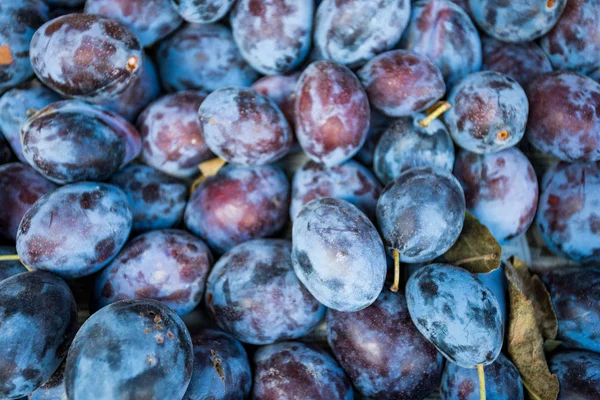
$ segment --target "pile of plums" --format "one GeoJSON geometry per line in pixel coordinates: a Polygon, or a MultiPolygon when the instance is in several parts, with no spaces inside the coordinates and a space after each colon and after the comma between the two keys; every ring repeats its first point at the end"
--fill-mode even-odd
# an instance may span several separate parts
{"type": "Polygon", "coordinates": [[[559,400],[600,400],[600,0],[497,1],[483,0],[1,0],[0,5],[0,399],[61,400],[278,400],[425,399],[439,394],[443,400],[524,400],[529,390],[519,365],[508,351],[506,328],[513,316],[504,270],[477,274],[444,256],[462,238],[467,212],[477,219],[500,246],[539,237],[568,268],[532,269],[549,292],[558,323],[557,349],[548,349],[547,364],[560,383],[559,400]]]}

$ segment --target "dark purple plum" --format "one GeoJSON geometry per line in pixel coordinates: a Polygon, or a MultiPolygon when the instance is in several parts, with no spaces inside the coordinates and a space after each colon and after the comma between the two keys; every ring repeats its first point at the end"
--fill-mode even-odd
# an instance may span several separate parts
{"type": "Polygon", "coordinates": [[[492,154],[480,155],[462,150],[458,155],[454,168],[454,174],[464,189],[467,208],[475,217],[489,229],[499,243],[503,244],[525,233],[533,221],[536,212],[538,199],[538,184],[534,169],[525,155],[516,148],[511,148],[492,154]]]}
{"type": "Polygon", "coordinates": [[[590,400],[600,398],[600,354],[592,352],[582,351],[564,351],[551,355],[549,362],[550,370],[558,376],[560,387],[560,391],[557,400],[590,400]]]}
{"type": "Polygon", "coordinates": [[[570,72],[554,72],[538,76],[528,87],[527,93],[530,104],[530,110],[527,128],[527,138],[536,148],[544,153],[568,162],[584,161],[584,162],[600,160],[600,84],[590,78],[570,72]]]}
{"type": "Polygon", "coordinates": [[[304,71],[301,76],[296,89],[295,124],[298,141],[305,152],[310,158],[329,167],[341,164],[355,155],[365,142],[369,128],[370,116],[370,110],[367,96],[358,79],[348,68],[331,61],[317,61],[308,66],[304,71]]]}
{"type": "Polygon", "coordinates": [[[313,1],[281,0],[276,1],[268,0],[238,0],[233,7],[231,15],[231,23],[233,35],[241,53],[248,63],[256,70],[266,75],[286,73],[294,69],[301,64],[308,54],[310,48],[313,20],[314,6],[313,1]]]}
{"type": "Polygon", "coordinates": [[[545,52],[535,42],[521,43],[504,43],[489,37],[482,38],[483,61],[482,70],[494,71],[509,76],[514,79],[524,88],[534,79],[541,74],[552,71],[552,65],[545,52]]]}
{"type": "Polygon", "coordinates": [[[170,309],[158,301],[150,300],[123,300],[103,308],[91,316],[82,326],[74,339],[68,354],[65,372],[65,383],[68,398],[84,400],[113,399],[143,399],[148,400],[181,399],[184,395],[191,379],[194,361],[190,335],[182,320],[170,309]]]}
{"type": "Polygon", "coordinates": [[[145,163],[161,171],[173,176],[181,178],[191,178],[199,174],[198,165],[214,157],[210,149],[206,146],[201,126],[197,116],[198,110],[205,97],[204,92],[194,91],[184,91],[162,97],[154,102],[145,109],[139,117],[137,124],[141,134],[143,144],[141,158],[145,163]]]}
{"type": "Polygon", "coordinates": [[[192,340],[194,356],[194,368],[191,381],[183,400],[199,400],[203,399],[222,400],[243,400],[249,397],[252,381],[252,376],[247,355],[243,347],[237,340],[227,333],[211,329],[202,329],[192,334],[192,340]]]}
{"type": "Polygon", "coordinates": [[[382,187],[371,171],[352,159],[342,164],[331,168],[327,168],[313,161],[307,161],[300,169],[296,170],[292,183],[292,196],[290,208],[290,216],[293,221],[299,213],[304,205],[315,199],[324,198],[335,198],[344,200],[356,206],[370,218],[374,221],[376,206],[382,187]]]}
{"type": "Polygon", "coordinates": [[[362,395],[377,399],[413,400],[424,399],[438,387],[442,371],[443,359],[434,346],[424,338],[414,325],[409,315],[404,295],[387,291],[381,293],[377,301],[367,308],[358,312],[348,313],[330,310],[327,315],[327,335],[329,344],[336,358],[362,395]]]}
{"type": "Polygon", "coordinates": [[[41,0],[22,0],[18,1],[4,0],[0,6],[0,93],[26,81],[33,76],[33,70],[29,58],[29,47],[31,39],[37,29],[48,20],[49,7],[41,0]]]}
{"type": "Polygon", "coordinates": [[[355,159],[357,160],[367,167],[372,167],[374,160],[374,152],[379,139],[392,122],[392,119],[374,109],[371,109],[371,115],[369,129],[364,145],[361,148],[357,154],[356,152],[355,159]]]}
{"type": "Polygon", "coordinates": [[[380,197],[377,206],[377,219],[380,231],[383,237],[388,250],[400,252],[400,261],[411,263],[430,261],[445,253],[456,241],[462,230],[466,208],[463,191],[458,181],[448,172],[433,169],[429,167],[418,167],[410,169],[402,174],[394,181],[387,185],[380,197]]]}
{"type": "Polygon", "coordinates": [[[252,399],[257,400],[330,399],[350,400],[354,398],[350,381],[338,364],[326,351],[315,346],[298,342],[284,342],[263,347],[256,351],[253,359],[254,375],[252,394],[252,399]]]}
{"type": "Polygon", "coordinates": [[[172,6],[187,22],[199,24],[206,24],[218,21],[224,17],[229,11],[232,6],[235,2],[235,0],[170,0],[172,6]]]}
{"type": "Polygon", "coordinates": [[[406,289],[407,304],[412,320],[420,332],[451,362],[463,368],[473,368],[480,364],[489,365],[496,360],[502,348],[504,331],[499,303],[493,293],[473,274],[464,269],[447,264],[430,264],[414,273],[407,282],[406,289]]]}
{"type": "Polygon", "coordinates": [[[125,243],[130,232],[132,223],[131,213],[126,195],[118,187],[106,184],[85,182],[64,186],[40,198],[25,214],[19,226],[16,242],[17,252],[24,264],[36,270],[46,270],[68,278],[75,278],[93,274],[105,266],[114,258],[125,243]]]}
{"type": "Polygon", "coordinates": [[[12,89],[4,93],[0,98],[0,134],[3,134],[15,154],[21,162],[27,162],[23,154],[21,144],[21,130],[26,121],[35,113],[41,109],[53,103],[61,100],[60,96],[49,89],[40,84],[36,79],[21,86],[12,89]]]}
{"type": "Polygon", "coordinates": [[[568,0],[524,1],[508,2],[501,0],[469,0],[471,16],[481,29],[491,36],[504,42],[528,42],[539,38],[551,30],[559,19],[568,0]]]}
{"type": "Polygon", "coordinates": [[[213,153],[233,164],[250,165],[258,165],[267,164],[282,158],[290,149],[293,139],[293,133],[283,113],[277,106],[273,100],[262,94],[249,88],[237,87],[230,87],[217,90],[206,97],[199,108],[198,115],[205,141],[213,153]]]}
{"type": "Polygon", "coordinates": [[[121,188],[128,198],[133,218],[132,231],[144,231],[177,227],[182,221],[188,194],[188,187],[182,182],[150,167],[143,165],[133,165],[124,168],[111,177],[110,183],[121,188]]]}
{"type": "Polygon", "coordinates": [[[0,132],[0,164],[4,164],[13,161],[14,157],[13,158],[13,153],[11,149],[11,147],[5,138],[2,134],[1,130],[0,132]]]}
{"type": "Polygon", "coordinates": [[[600,162],[590,163],[575,163],[571,164],[560,162],[549,169],[543,179],[541,186],[541,191],[536,220],[537,227],[549,248],[559,255],[583,262],[600,262],[600,217],[597,210],[600,206],[600,162]]]}
{"type": "Polygon", "coordinates": [[[600,352],[600,268],[563,268],[542,272],[540,276],[551,296],[553,307],[558,320],[558,334],[557,339],[562,341],[562,345],[566,347],[600,352]]]}
{"type": "Polygon", "coordinates": [[[127,26],[138,38],[142,46],[149,46],[168,35],[179,27],[182,22],[182,20],[178,13],[171,7],[170,0],[87,0],[85,7],[85,13],[90,14],[97,14],[120,22],[127,26]]]}
{"type": "Polygon", "coordinates": [[[295,74],[283,75],[276,75],[266,76],[256,81],[251,87],[254,90],[268,97],[278,106],[285,116],[292,128],[295,120],[295,91],[298,80],[300,76],[300,73],[293,73],[295,74]]]}
{"type": "Polygon", "coordinates": [[[0,282],[0,344],[0,394],[2,398],[15,399],[28,395],[49,379],[64,360],[77,329],[77,308],[74,297],[66,283],[57,276],[44,272],[27,272],[10,277],[0,282]]]}
{"type": "Polygon", "coordinates": [[[303,207],[293,223],[293,241],[292,260],[297,276],[317,300],[326,306],[339,311],[350,312],[364,309],[374,302],[382,291],[387,269],[386,256],[382,241],[373,223],[358,208],[343,200],[328,198],[323,198],[312,201],[303,207]]]}
{"type": "Polygon", "coordinates": [[[455,85],[449,95],[448,100],[453,107],[444,114],[444,119],[449,131],[457,145],[469,151],[481,154],[492,153],[514,146],[520,141],[524,134],[527,123],[529,108],[528,98],[523,89],[513,78],[493,71],[485,71],[468,75],[455,85]]]}
{"type": "Polygon", "coordinates": [[[37,200],[42,196],[55,190],[58,186],[43,177],[27,165],[16,162],[0,165],[0,238],[11,241],[15,241],[19,224],[26,211],[30,209],[37,200]]]}
{"type": "Polygon", "coordinates": [[[285,223],[288,214],[290,185],[282,170],[272,166],[263,166],[247,167],[228,165],[219,171],[217,175],[210,177],[198,186],[188,202],[184,216],[184,221],[187,228],[205,240],[212,250],[220,254],[247,240],[269,236],[279,231],[285,223]]]}
{"type": "MultiPolygon", "coordinates": [[[[500,353],[496,361],[484,368],[485,378],[485,386],[487,398],[498,400],[524,400],[524,395],[523,388],[518,370],[507,357],[500,353]]],[[[441,393],[442,400],[480,400],[478,371],[473,368],[463,368],[453,363],[447,362],[442,376],[441,393]]]]}
{"type": "Polygon", "coordinates": [[[323,0],[319,6],[316,14],[314,38],[315,46],[323,58],[334,61],[352,68],[361,66],[378,54],[391,49],[398,43],[408,23],[410,15],[410,0],[385,0],[381,1],[359,0],[323,0]]]}
{"type": "Polygon", "coordinates": [[[481,43],[478,31],[462,8],[450,1],[444,0],[422,0],[412,4],[412,12],[409,24],[400,43],[400,48],[410,50],[427,57],[438,66],[447,84],[452,84],[469,74],[480,70],[482,60],[481,43]]]}
{"type": "Polygon", "coordinates": [[[451,138],[444,124],[438,120],[434,120],[426,127],[419,126],[419,122],[427,116],[421,114],[415,115],[394,120],[380,137],[374,152],[373,169],[380,181],[386,184],[398,178],[402,173],[411,168],[418,167],[429,167],[450,172],[454,162],[454,146],[451,138]]]}
{"type": "Polygon", "coordinates": [[[209,276],[206,289],[205,300],[208,313],[219,327],[229,332],[242,342],[258,345],[270,344],[279,341],[299,338],[307,334],[315,328],[323,318],[326,309],[309,292],[296,277],[292,264],[291,254],[292,246],[289,241],[277,239],[257,239],[240,244],[229,251],[216,263],[209,276]]]}
{"type": "Polygon", "coordinates": [[[27,400],[63,400],[67,399],[66,389],[64,379],[65,365],[64,361],[50,379],[34,391],[28,396],[27,400]]]}
{"type": "Polygon", "coordinates": [[[63,96],[77,98],[88,101],[101,102],[113,99],[130,85],[139,74],[142,66],[142,48],[136,36],[124,25],[119,22],[101,16],[86,14],[69,14],[50,21],[39,28],[33,36],[30,49],[31,63],[36,74],[43,83],[63,96]]]}
{"type": "Polygon", "coordinates": [[[172,92],[186,90],[201,90],[213,91],[221,88],[233,86],[249,86],[255,81],[258,75],[244,60],[235,43],[231,32],[228,27],[218,24],[210,24],[208,25],[187,25],[160,43],[157,53],[158,66],[162,84],[167,91],[172,92]]]}
{"type": "Polygon", "coordinates": [[[114,260],[100,273],[95,282],[94,299],[95,305],[99,308],[123,299],[152,299],[161,301],[181,316],[191,312],[201,301],[207,277],[213,262],[212,254],[202,240],[183,230],[169,229],[152,231],[138,236],[126,244],[114,260]]]}
{"type": "Polygon", "coordinates": [[[51,104],[36,113],[22,127],[22,149],[24,157],[33,168],[47,178],[57,183],[62,184],[86,180],[105,180],[138,155],[141,150],[141,140],[136,129],[120,116],[78,100],[69,100],[51,104]]]}
{"type": "MultiPolygon", "coordinates": [[[[0,265],[0,282],[10,277],[28,271],[20,261],[16,260],[14,261],[2,261],[0,265]]],[[[13,255],[17,254],[14,246],[10,246],[0,245],[0,255],[13,255]]]]}
{"type": "Polygon", "coordinates": [[[438,67],[426,57],[410,51],[402,50],[395,50],[378,55],[361,68],[357,73],[365,88],[371,105],[390,117],[400,117],[423,111],[434,104],[438,100],[444,96],[446,88],[442,74],[438,67]]]}

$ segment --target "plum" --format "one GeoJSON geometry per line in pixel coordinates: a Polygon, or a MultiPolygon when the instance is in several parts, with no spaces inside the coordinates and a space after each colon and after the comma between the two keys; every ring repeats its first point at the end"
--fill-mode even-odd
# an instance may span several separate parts
{"type": "Polygon", "coordinates": [[[66,389],[64,380],[65,362],[63,362],[50,379],[49,379],[41,386],[31,393],[27,399],[30,400],[63,400],[67,399],[66,389]]]}
{"type": "Polygon", "coordinates": [[[266,76],[256,81],[251,87],[254,90],[268,97],[278,106],[285,116],[289,123],[292,129],[295,118],[294,110],[295,104],[295,89],[301,73],[294,73],[286,75],[276,75],[266,76]]]}
{"type": "Polygon", "coordinates": [[[392,124],[393,119],[386,116],[375,109],[371,109],[371,115],[369,129],[364,145],[361,148],[355,155],[355,159],[368,167],[372,167],[374,160],[374,152],[377,144],[384,131],[392,124]]]}
{"type": "Polygon", "coordinates": [[[0,328],[2,332],[0,339],[0,397],[4,398],[15,399],[28,395],[49,379],[64,360],[77,329],[77,309],[74,297],[66,283],[58,277],[49,273],[36,271],[18,274],[0,282],[0,328]]]}
{"type": "Polygon", "coordinates": [[[13,161],[13,153],[9,144],[6,140],[2,134],[1,130],[0,133],[0,164],[4,164],[13,161]]]}
{"type": "Polygon", "coordinates": [[[558,379],[560,384],[560,391],[557,400],[595,399],[600,398],[600,355],[594,352],[578,351],[564,351],[551,355],[549,362],[549,366],[552,372],[558,375],[558,379]]]}
{"type": "Polygon", "coordinates": [[[310,159],[330,167],[341,164],[354,156],[365,142],[369,127],[370,117],[370,110],[367,96],[363,89],[359,80],[348,68],[331,61],[318,61],[311,64],[305,69],[300,78],[296,90],[296,103],[295,107],[296,123],[296,135],[301,146],[310,159]]]}
{"type": "Polygon", "coordinates": [[[356,388],[365,396],[378,399],[423,399],[433,392],[439,385],[443,363],[443,358],[415,327],[409,315],[404,294],[386,291],[381,293],[377,301],[365,309],[354,313],[339,312],[334,310],[329,310],[327,316],[327,338],[336,358],[349,376],[356,388]]]}
{"type": "Polygon", "coordinates": [[[385,251],[380,237],[373,223],[358,208],[343,200],[328,198],[320,198],[312,201],[304,206],[293,223],[293,238],[292,261],[299,279],[319,302],[332,309],[349,312],[364,309],[374,302],[382,291],[387,268],[385,251]]]}
{"type": "Polygon", "coordinates": [[[208,278],[205,301],[209,314],[219,327],[231,333],[239,340],[245,343],[262,345],[284,340],[300,338],[314,329],[324,317],[325,309],[309,292],[296,277],[292,264],[291,254],[292,246],[289,241],[278,239],[256,239],[241,244],[228,251],[215,265],[208,278]]]}
{"type": "MultiPolygon", "coordinates": [[[[18,260],[12,261],[2,261],[0,267],[0,282],[10,277],[27,271],[24,265],[18,260]]],[[[10,246],[0,245],[0,256],[5,255],[16,255],[16,250],[14,246],[10,246]]]]}
{"type": "Polygon", "coordinates": [[[16,241],[17,252],[24,264],[36,270],[46,270],[68,278],[75,278],[93,274],[108,264],[117,254],[126,241],[131,229],[132,219],[127,198],[124,192],[116,186],[100,183],[85,182],[64,186],[40,198],[24,215],[18,229],[16,241]]]}
{"type": "Polygon", "coordinates": [[[206,24],[218,21],[227,14],[236,0],[170,0],[172,6],[181,16],[187,22],[199,24],[206,24]]]}
{"type": "Polygon", "coordinates": [[[107,306],[95,313],[83,324],[72,343],[67,359],[65,370],[65,384],[68,398],[86,400],[111,399],[144,399],[148,400],[179,399],[183,397],[191,379],[194,360],[190,335],[182,320],[171,309],[156,300],[123,300],[107,306]]]}

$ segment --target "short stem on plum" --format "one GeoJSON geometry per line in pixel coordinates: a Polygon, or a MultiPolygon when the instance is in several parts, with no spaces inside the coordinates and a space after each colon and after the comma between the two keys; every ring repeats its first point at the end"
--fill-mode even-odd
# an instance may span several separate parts
{"type": "Polygon", "coordinates": [[[203,176],[207,177],[215,175],[227,162],[223,159],[218,157],[204,162],[199,165],[199,168],[203,176]]]}
{"type": "Polygon", "coordinates": [[[497,138],[502,141],[504,141],[510,138],[510,132],[506,130],[504,130],[497,133],[497,138]]]}
{"type": "Polygon", "coordinates": [[[0,255],[0,261],[19,261],[20,259],[19,255],[17,254],[12,254],[10,255],[0,255]]]}
{"type": "Polygon", "coordinates": [[[438,101],[431,107],[427,111],[428,116],[422,120],[418,122],[420,126],[424,128],[428,127],[431,122],[439,117],[451,108],[451,104],[446,101],[438,101]]]}
{"type": "Polygon", "coordinates": [[[496,254],[489,254],[485,255],[467,258],[454,262],[453,265],[458,266],[468,263],[478,261],[485,261],[492,260],[496,259],[496,254]]]}
{"type": "Polygon", "coordinates": [[[389,288],[393,292],[398,292],[399,288],[400,278],[400,255],[398,251],[396,250],[392,250],[394,261],[394,278],[393,285],[389,288]]]}
{"type": "Polygon", "coordinates": [[[485,381],[484,368],[483,364],[478,364],[477,367],[479,379],[480,395],[480,400],[486,400],[486,394],[485,381]]]}

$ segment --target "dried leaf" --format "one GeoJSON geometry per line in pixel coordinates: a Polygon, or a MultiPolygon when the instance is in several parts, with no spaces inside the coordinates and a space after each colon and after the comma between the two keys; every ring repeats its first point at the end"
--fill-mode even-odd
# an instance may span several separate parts
{"type": "Polygon", "coordinates": [[[446,252],[444,256],[448,263],[465,268],[475,274],[488,273],[495,270],[500,266],[502,249],[487,227],[482,224],[473,216],[467,212],[465,218],[462,233],[451,249],[446,252]]]}
{"type": "Polygon", "coordinates": [[[552,353],[562,345],[563,341],[557,340],[546,340],[544,343],[544,349],[545,353],[552,353]]]}
{"type": "Polygon", "coordinates": [[[541,306],[546,300],[537,298],[542,293],[529,273],[525,264],[521,261],[513,257],[506,264],[505,272],[507,278],[510,303],[510,310],[507,334],[507,345],[509,356],[519,371],[525,388],[530,398],[542,400],[556,400],[559,392],[559,384],[557,376],[551,373],[548,367],[544,351],[544,337],[540,328],[541,325],[548,334],[550,325],[545,319],[550,318],[546,310],[541,306]],[[546,314],[545,318],[539,317],[536,320],[536,307],[533,303],[537,303],[541,310],[545,310],[546,314]]]}
{"type": "Polygon", "coordinates": [[[11,46],[5,45],[1,46],[0,47],[0,65],[8,65],[12,63],[13,61],[12,53],[10,47],[11,46]]]}

